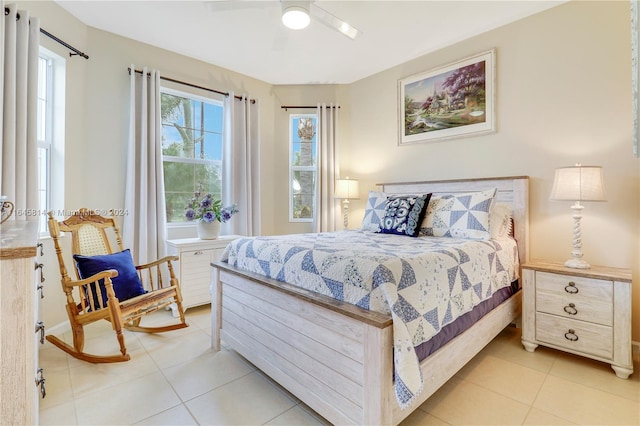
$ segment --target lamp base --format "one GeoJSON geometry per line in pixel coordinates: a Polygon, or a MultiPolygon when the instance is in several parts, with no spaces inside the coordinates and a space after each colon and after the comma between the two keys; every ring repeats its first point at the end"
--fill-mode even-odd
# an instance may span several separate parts
{"type": "Polygon", "coordinates": [[[592,266],[586,262],[582,260],[573,258],[575,259],[573,259],[567,260],[564,264],[565,266],[569,268],[580,269],[588,269],[592,266]]]}

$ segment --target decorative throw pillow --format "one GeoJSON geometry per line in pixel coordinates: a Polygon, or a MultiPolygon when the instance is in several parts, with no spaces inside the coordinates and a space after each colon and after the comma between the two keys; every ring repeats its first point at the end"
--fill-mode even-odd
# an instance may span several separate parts
{"type": "Polygon", "coordinates": [[[506,203],[495,203],[490,213],[490,221],[489,223],[490,227],[491,239],[497,239],[512,235],[511,234],[512,230],[512,207],[506,203]]]}
{"type": "Polygon", "coordinates": [[[385,207],[387,200],[387,194],[375,191],[369,191],[368,200],[365,208],[365,212],[362,224],[361,229],[367,231],[379,232],[381,224],[385,214],[385,207]]]}
{"type": "MultiPolygon", "coordinates": [[[[110,269],[118,270],[118,276],[112,279],[113,286],[116,297],[121,301],[127,300],[140,295],[148,293],[143,287],[134,265],[130,250],[126,250],[112,254],[91,256],[73,255],[73,257],[76,262],[79,274],[82,279],[87,278],[98,273],[110,269]]],[[[104,284],[104,280],[100,280],[99,285],[104,307],[106,306],[107,298],[106,290],[104,284]]],[[[95,306],[98,306],[97,292],[95,290],[95,284],[91,284],[93,290],[95,306]]]]}
{"type": "Polygon", "coordinates": [[[491,210],[497,189],[493,188],[485,191],[442,195],[432,197],[421,227],[421,234],[429,236],[439,236],[483,240],[491,239],[490,231],[489,214],[491,210]]]}
{"type": "Polygon", "coordinates": [[[388,197],[385,207],[385,214],[381,224],[380,233],[390,234],[405,235],[413,237],[417,237],[420,230],[420,225],[425,215],[431,194],[405,196],[392,196],[388,197]]]}

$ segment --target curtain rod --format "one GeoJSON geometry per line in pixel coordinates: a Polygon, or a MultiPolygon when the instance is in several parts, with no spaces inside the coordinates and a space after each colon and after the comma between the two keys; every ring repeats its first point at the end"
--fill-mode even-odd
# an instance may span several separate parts
{"type": "MultiPolygon", "coordinates": [[[[281,106],[282,109],[288,110],[289,108],[294,109],[315,109],[318,107],[316,106],[288,106],[284,105],[286,106],[281,106]]],[[[340,108],[340,106],[336,106],[330,105],[332,106],[326,106],[329,108],[340,108]]]]}
{"type": "MultiPolygon", "coordinates": [[[[190,83],[171,78],[160,75],[160,79],[176,83],[203,90],[212,92],[226,96],[230,96],[228,92],[224,92],[209,88],[190,83]]],[[[239,100],[243,100],[243,97],[234,94],[234,98],[239,100]]],[[[136,68],[135,73],[142,74],[142,70],[137,70],[136,68]]],[[[253,98],[248,100],[253,104],[256,102],[253,98]]],[[[131,68],[128,68],[129,75],[132,72],[131,68]]]]}
{"type": "MultiPolygon", "coordinates": [[[[80,56],[86,59],[89,59],[89,56],[55,36],[50,33],[44,29],[40,27],[40,33],[41,33],[62,45],[73,52],[68,55],[73,56],[80,56]]],[[[10,8],[4,7],[4,16],[8,15],[10,12],[10,8]]],[[[17,13],[17,19],[20,19],[20,15],[17,13]]]]}

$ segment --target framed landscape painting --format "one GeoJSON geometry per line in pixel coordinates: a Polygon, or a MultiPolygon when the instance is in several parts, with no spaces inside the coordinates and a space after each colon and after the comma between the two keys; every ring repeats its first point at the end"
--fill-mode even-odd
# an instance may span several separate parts
{"type": "Polygon", "coordinates": [[[492,49],[457,62],[399,80],[398,86],[399,134],[399,144],[401,145],[466,136],[474,136],[495,131],[494,101],[495,71],[495,51],[492,49]]]}

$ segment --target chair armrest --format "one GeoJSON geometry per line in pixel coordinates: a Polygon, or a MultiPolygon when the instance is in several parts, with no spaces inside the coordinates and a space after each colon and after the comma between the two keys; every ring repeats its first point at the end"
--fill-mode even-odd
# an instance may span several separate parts
{"type": "MultiPolygon", "coordinates": [[[[63,283],[65,286],[72,287],[82,286],[90,284],[98,281],[105,278],[114,278],[118,276],[118,271],[113,269],[102,271],[87,278],[79,280],[69,280],[63,283]]],[[[112,287],[112,283],[111,280],[105,280],[105,287],[112,287]]]]}
{"type": "Polygon", "coordinates": [[[180,257],[176,256],[165,256],[165,257],[149,263],[138,265],[136,266],[136,270],[146,269],[171,261],[178,261],[180,257]]]}

